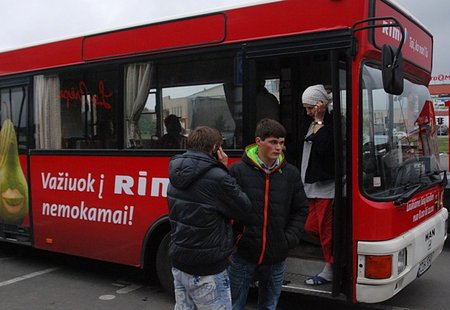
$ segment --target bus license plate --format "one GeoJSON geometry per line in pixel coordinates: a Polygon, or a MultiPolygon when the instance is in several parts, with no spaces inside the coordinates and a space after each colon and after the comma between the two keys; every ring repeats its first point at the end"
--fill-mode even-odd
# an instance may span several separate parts
{"type": "Polygon", "coordinates": [[[431,266],[432,261],[433,253],[431,253],[424,259],[420,262],[418,270],[417,277],[419,277],[423,275],[431,266]]]}

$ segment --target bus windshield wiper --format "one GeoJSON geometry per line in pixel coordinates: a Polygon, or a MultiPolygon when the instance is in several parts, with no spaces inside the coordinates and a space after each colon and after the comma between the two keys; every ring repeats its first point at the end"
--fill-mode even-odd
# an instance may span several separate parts
{"type": "Polygon", "coordinates": [[[439,171],[430,171],[426,173],[419,176],[419,180],[420,179],[422,184],[425,184],[425,181],[428,181],[429,184],[435,184],[439,183],[445,187],[447,181],[446,172],[445,170],[441,171],[437,170],[439,171]],[[442,172],[444,174],[443,177],[441,176],[442,172]],[[428,178],[428,180],[425,179],[428,178]]]}
{"type": "Polygon", "coordinates": [[[446,170],[441,171],[431,171],[427,173],[423,174],[419,176],[419,183],[408,183],[403,186],[403,189],[407,191],[400,195],[394,202],[395,205],[400,205],[408,201],[415,194],[422,188],[440,183],[442,187],[446,187],[447,183],[446,170]],[[440,178],[434,180],[431,178],[438,176],[440,178]],[[443,173],[443,177],[441,177],[441,173],[443,173]]]}
{"type": "MultiPolygon", "coordinates": [[[[416,193],[422,188],[423,184],[418,184],[412,187],[407,191],[398,197],[394,202],[395,205],[400,205],[406,202],[416,193]]],[[[405,188],[407,188],[406,186],[405,188]]]]}

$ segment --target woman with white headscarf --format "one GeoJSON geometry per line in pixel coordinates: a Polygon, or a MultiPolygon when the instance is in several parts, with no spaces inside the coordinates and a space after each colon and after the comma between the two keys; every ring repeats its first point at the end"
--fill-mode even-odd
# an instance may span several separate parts
{"type": "Polygon", "coordinates": [[[309,212],[305,226],[305,230],[314,237],[320,240],[325,262],[324,269],[318,274],[307,279],[305,283],[309,285],[323,285],[331,282],[333,278],[333,273],[332,266],[333,262],[332,249],[332,207],[335,187],[334,180],[334,157],[333,120],[330,110],[332,99],[331,94],[327,92],[323,85],[315,85],[307,88],[302,95],[302,103],[306,111],[308,119],[305,125],[305,140],[303,146],[303,152],[301,170],[302,179],[308,200],[309,212]]]}

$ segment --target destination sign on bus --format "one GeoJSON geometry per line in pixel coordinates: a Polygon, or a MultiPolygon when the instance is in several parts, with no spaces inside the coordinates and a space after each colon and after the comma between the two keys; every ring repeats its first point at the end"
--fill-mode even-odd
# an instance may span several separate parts
{"type": "MultiPolygon", "coordinates": [[[[387,4],[381,1],[376,1],[375,14],[377,16],[395,17],[404,27],[404,43],[402,49],[402,53],[404,58],[418,65],[431,72],[432,66],[432,36],[424,31],[416,24],[411,21],[387,4]]],[[[401,40],[401,30],[397,27],[389,27],[389,25],[393,23],[393,19],[387,19],[380,22],[388,27],[375,28],[374,45],[381,49],[384,44],[389,44],[395,47],[398,47],[401,40]]]]}

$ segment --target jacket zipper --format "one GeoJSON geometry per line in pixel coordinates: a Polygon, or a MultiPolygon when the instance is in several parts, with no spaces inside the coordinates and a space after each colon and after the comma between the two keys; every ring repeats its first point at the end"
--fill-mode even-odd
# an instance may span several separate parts
{"type": "Polygon", "coordinates": [[[269,197],[269,191],[270,177],[269,179],[270,174],[266,174],[265,188],[264,197],[264,206],[263,221],[262,242],[262,246],[260,256],[258,262],[259,265],[261,265],[264,257],[266,247],[267,229],[268,217],[269,197]]]}
{"type": "Polygon", "coordinates": [[[246,227],[244,224],[242,232],[237,235],[235,242],[235,245],[236,247],[239,243],[245,232],[246,228],[246,227]]]}

